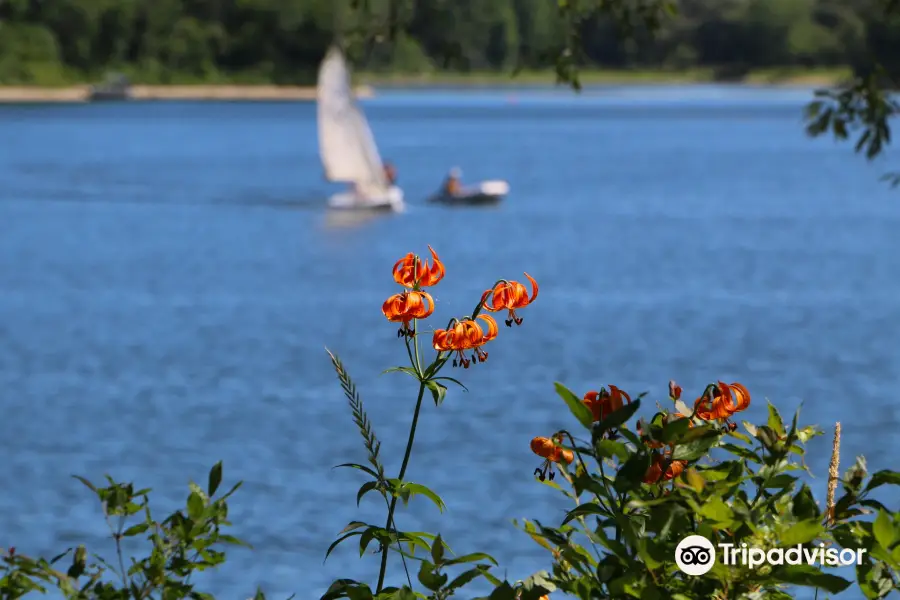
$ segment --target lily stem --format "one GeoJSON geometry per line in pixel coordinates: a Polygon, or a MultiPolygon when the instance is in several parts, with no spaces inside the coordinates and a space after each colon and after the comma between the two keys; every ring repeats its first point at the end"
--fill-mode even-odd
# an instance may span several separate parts
{"type": "MultiPolygon", "coordinates": [[[[404,456],[398,477],[398,480],[402,481],[405,475],[409,462],[414,441],[417,425],[426,387],[424,382],[420,382],[419,390],[411,424],[408,440],[404,456]]],[[[383,544],[379,576],[376,591],[376,595],[382,591],[387,567],[388,549],[387,544],[383,544]]],[[[392,524],[398,498],[395,494],[391,499],[386,522],[385,529],[389,531],[392,524]]]]}

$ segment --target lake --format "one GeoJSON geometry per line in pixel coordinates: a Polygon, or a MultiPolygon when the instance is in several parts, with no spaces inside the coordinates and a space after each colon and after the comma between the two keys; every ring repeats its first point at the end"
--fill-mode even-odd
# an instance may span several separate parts
{"type": "Polygon", "coordinates": [[[324,347],[339,354],[359,387],[391,473],[399,468],[416,391],[413,379],[380,371],[405,361],[405,351],[379,307],[396,289],[390,268],[404,253],[437,249],[448,273],[436,289],[436,323],[471,312],[481,293],[498,278],[519,279],[526,270],[542,285],[520,328],[502,329],[486,364],[455,373],[471,391],[451,390],[443,406],[425,405],[408,478],[441,492],[449,509],[444,517],[424,498],[397,515],[404,530],[440,530],[456,552],[490,551],[514,579],[551,565],[545,552],[510,524],[513,517],[558,521],[564,500],[534,480],[530,438],[575,425],[552,385],[561,380],[578,394],[610,384],[664,402],[669,379],[677,379],[690,401],[712,380],[742,381],[754,397],[745,419],[762,422],[769,397],[787,418],[803,402],[801,421],[827,429],[809,450],[816,493],[823,502],[833,424],[843,422],[842,473],[863,452],[871,470],[898,466],[900,407],[890,392],[900,383],[900,195],[878,179],[896,163],[868,164],[848,146],[804,136],[801,116],[811,91],[719,87],[595,88],[581,96],[548,90],[386,91],[364,104],[384,157],[396,164],[408,212],[364,220],[326,213],[325,198],[342,187],[323,182],[313,103],[153,103],[0,107],[0,382],[5,398],[0,434],[8,449],[0,476],[0,544],[48,556],[83,541],[108,555],[113,550],[98,505],[72,474],[96,480],[105,474],[154,488],[158,515],[184,502],[189,478],[204,484],[209,466],[223,459],[226,485],[244,480],[231,508],[236,533],[256,548],[233,551],[223,571],[205,579],[209,592],[244,599],[260,584],[271,598],[316,598],[335,577],[375,578],[378,557],[360,557],[353,541],[322,563],[326,548],[348,521],[385,518],[373,496],[356,509],[358,473],[330,467],[366,457],[324,347]],[[508,179],[513,193],[493,209],[449,209],[424,203],[452,166],[462,167],[464,181],[508,179]]]}

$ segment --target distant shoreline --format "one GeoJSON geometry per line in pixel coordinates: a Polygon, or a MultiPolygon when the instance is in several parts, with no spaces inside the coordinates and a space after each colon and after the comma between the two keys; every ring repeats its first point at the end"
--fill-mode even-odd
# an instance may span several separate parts
{"type": "MultiPolygon", "coordinates": [[[[582,85],[680,85],[725,84],[755,86],[801,87],[828,87],[840,84],[851,77],[852,72],[847,68],[811,69],[782,68],[752,70],[740,77],[728,78],[722,77],[713,69],[695,69],[678,71],[650,70],[607,70],[585,69],[577,74],[582,85]]],[[[377,88],[451,86],[464,88],[469,87],[553,86],[557,80],[553,71],[524,71],[514,75],[509,72],[453,73],[446,72],[420,75],[400,74],[361,73],[357,76],[358,82],[377,88]]]]}
{"type": "MultiPolygon", "coordinates": [[[[316,101],[316,88],[311,86],[239,85],[136,85],[131,87],[131,100],[144,101],[167,100],[215,101],[316,101]]],[[[65,87],[11,86],[0,86],[0,103],[68,103],[89,102],[91,87],[87,85],[65,87]]],[[[370,86],[358,86],[355,91],[358,97],[371,97],[374,92],[370,86]]]]}
{"type": "MultiPolygon", "coordinates": [[[[851,75],[848,69],[801,70],[797,69],[754,70],[742,78],[723,80],[711,70],[692,70],[688,71],[586,70],[578,73],[582,85],[689,85],[718,83],[750,86],[807,87],[831,87],[844,81],[851,75]]],[[[551,87],[555,84],[555,75],[551,72],[523,72],[514,76],[507,72],[494,73],[443,73],[418,75],[362,73],[355,78],[361,84],[356,89],[357,96],[363,98],[373,97],[377,87],[386,88],[407,87],[422,88],[451,86],[461,88],[530,86],[551,87]]],[[[136,85],[131,88],[132,100],[245,101],[314,101],[317,96],[315,86],[290,86],[239,84],[214,85],[136,85]]],[[[70,103],[90,101],[90,85],[80,85],[61,87],[32,86],[0,86],[0,103],[70,103]]]]}

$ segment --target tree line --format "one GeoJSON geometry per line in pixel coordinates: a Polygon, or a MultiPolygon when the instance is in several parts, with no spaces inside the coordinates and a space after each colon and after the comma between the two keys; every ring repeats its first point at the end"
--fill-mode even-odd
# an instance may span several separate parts
{"type": "Polygon", "coordinates": [[[290,83],[312,83],[320,59],[333,39],[345,41],[358,68],[373,72],[410,73],[507,71],[518,68],[541,70],[569,51],[577,52],[574,61],[587,68],[672,70],[709,69],[722,78],[739,77],[754,69],[851,67],[857,71],[868,69],[875,57],[892,72],[900,72],[900,17],[885,18],[882,0],[678,0],[671,18],[663,11],[648,13],[646,7],[661,8],[659,0],[620,0],[606,3],[607,9],[543,0],[3,0],[0,4],[0,80],[1,84],[92,80],[109,71],[120,71],[147,83],[232,81],[290,83]],[[631,13],[614,14],[611,5],[631,13]]]}

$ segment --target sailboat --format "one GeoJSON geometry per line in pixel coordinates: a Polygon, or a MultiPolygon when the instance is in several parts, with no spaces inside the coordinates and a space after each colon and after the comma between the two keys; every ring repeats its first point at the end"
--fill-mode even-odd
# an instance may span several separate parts
{"type": "Polygon", "coordinates": [[[332,195],[327,203],[331,208],[346,209],[368,209],[402,211],[404,207],[403,191],[389,181],[371,129],[364,114],[358,104],[351,87],[349,67],[343,54],[337,46],[331,46],[320,66],[317,87],[319,150],[327,181],[350,183],[352,190],[332,195]]]}

